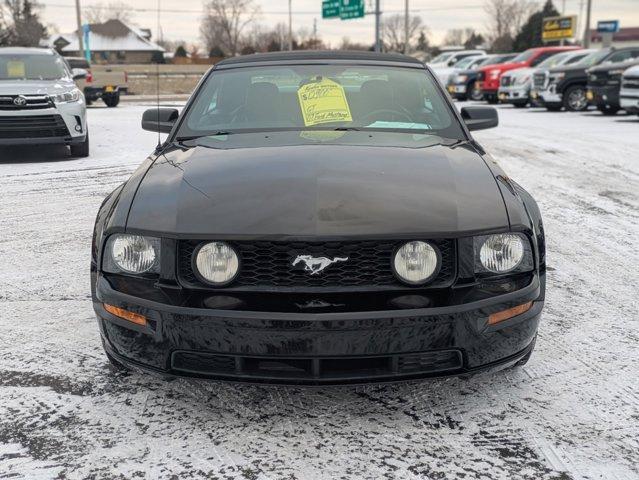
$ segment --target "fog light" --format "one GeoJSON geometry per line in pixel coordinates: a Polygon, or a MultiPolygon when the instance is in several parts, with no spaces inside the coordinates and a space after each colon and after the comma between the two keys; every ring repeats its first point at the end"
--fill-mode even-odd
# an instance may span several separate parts
{"type": "Polygon", "coordinates": [[[75,131],[79,133],[82,132],[82,128],[81,125],[76,125],[75,127],[75,131]]]}
{"type": "Polygon", "coordinates": [[[108,304],[104,303],[103,305],[105,310],[113,315],[139,325],[145,326],[147,322],[145,317],[142,315],[128,311],[124,309],[108,304]]]}
{"type": "Polygon", "coordinates": [[[493,325],[509,319],[516,316],[524,313],[528,311],[532,307],[533,303],[532,301],[509,309],[494,313],[489,316],[488,324],[493,325]]]}

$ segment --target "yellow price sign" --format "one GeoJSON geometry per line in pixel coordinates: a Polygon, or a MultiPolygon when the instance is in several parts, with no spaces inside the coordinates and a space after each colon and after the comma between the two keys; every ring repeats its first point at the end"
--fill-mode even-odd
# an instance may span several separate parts
{"type": "Polygon", "coordinates": [[[25,63],[21,61],[11,60],[7,62],[7,76],[11,78],[26,78],[26,72],[25,63]]]}
{"type": "Polygon", "coordinates": [[[334,122],[351,122],[352,118],[349,106],[346,97],[344,89],[341,85],[327,78],[322,77],[320,80],[306,84],[299,88],[297,93],[305,125],[308,126],[334,122]]]}

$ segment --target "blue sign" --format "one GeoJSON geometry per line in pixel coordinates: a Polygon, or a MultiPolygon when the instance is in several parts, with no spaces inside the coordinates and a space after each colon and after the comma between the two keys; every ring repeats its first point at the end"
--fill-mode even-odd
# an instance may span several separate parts
{"type": "Polygon", "coordinates": [[[615,33],[619,32],[620,27],[618,19],[613,21],[598,21],[597,26],[597,33],[615,33]]]}
{"type": "Polygon", "coordinates": [[[80,52],[80,54],[84,53],[84,55],[87,61],[90,62],[91,58],[90,47],[90,32],[91,32],[89,23],[82,25],[85,51],[84,52],[80,52]]]}

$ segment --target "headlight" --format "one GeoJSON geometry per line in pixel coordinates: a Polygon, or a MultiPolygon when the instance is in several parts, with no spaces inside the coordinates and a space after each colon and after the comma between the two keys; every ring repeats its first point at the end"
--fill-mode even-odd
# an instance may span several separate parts
{"type": "Polygon", "coordinates": [[[421,284],[426,282],[436,275],[439,267],[439,253],[431,244],[421,241],[411,241],[401,246],[395,254],[393,261],[394,271],[399,278],[406,283],[414,285],[421,284]]]}
{"type": "Polygon", "coordinates": [[[467,75],[457,75],[456,78],[456,83],[464,83],[467,81],[468,77],[467,75]]]}
{"type": "Polygon", "coordinates": [[[112,273],[117,273],[122,272],[132,274],[159,273],[160,245],[160,240],[157,238],[126,234],[117,234],[109,237],[106,245],[103,264],[103,270],[112,273]]]}
{"type": "Polygon", "coordinates": [[[489,76],[493,79],[494,79],[498,78],[501,72],[499,69],[494,69],[496,70],[492,70],[489,72],[489,76]]]}
{"type": "Polygon", "coordinates": [[[79,89],[75,88],[75,89],[65,92],[52,95],[50,96],[56,104],[65,103],[75,102],[79,101],[81,93],[79,89]]]}
{"type": "Polygon", "coordinates": [[[610,70],[608,73],[609,76],[620,76],[623,74],[624,70],[625,69],[618,69],[614,70],[610,70]]]}
{"type": "Polygon", "coordinates": [[[565,73],[564,72],[560,72],[560,73],[553,74],[552,79],[556,82],[560,81],[565,77],[565,73]]]}
{"type": "Polygon", "coordinates": [[[511,272],[516,270],[525,271],[532,269],[532,254],[528,240],[524,235],[516,233],[505,233],[478,237],[475,238],[476,271],[485,271],[500,274],[511,272]]]}
{"type": "Polygon", "coordinates": [[[211,242],[203,245],[195,251],[195,270],[204,281],[211,284],[219,285],[223,285],[232,281],[238,273],[239,267],[239,259],[234,249],[227,244],[222,242],[211,242]]]}

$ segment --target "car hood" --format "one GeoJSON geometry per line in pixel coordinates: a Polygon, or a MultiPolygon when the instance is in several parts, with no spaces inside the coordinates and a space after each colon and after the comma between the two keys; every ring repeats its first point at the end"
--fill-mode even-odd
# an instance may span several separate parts
{"type": "Polygon", "coordinates": [[[481,156],[468,145],[452,147],[437,144],[424,148],[407,148],[340,145],[298,145],[274,147],[215,149],[199,146],[184,150],[175,149],[159,157],[148,170],[132,202],[126,229],[179,235],[238,239],[259,236],[282,237],[302,237],[389,236],[423,234],[444,235],[507,228],[509,224],[505,205],[493,175],[481,156]]]}
{"type": "Polygon", "coordinates": [[[18,94],[27,95],[50,95],[66,91],[76,86],[72,80],[62,80],[51,81],[29,80],[0,80],[0,95],[14,95],[18,94]]]}
{"type": "Polygon", "coordinates": [[[574,66],[555,66],[547,70],[551,73],[566,73],[567,75],[572,74],[585,73],[585,67],[576,65],[574,66]]]}
{"type": "Polygon", "coordinates": [[[635,59],[634,60],[625,62],[612,63],[608,63],[601,65],[592,67],[587,71],[590,73],[596,73],[607,72],[613,70],[624,70],[629,68],[635,66],[639,65],[639,61],[635,59]]]}

